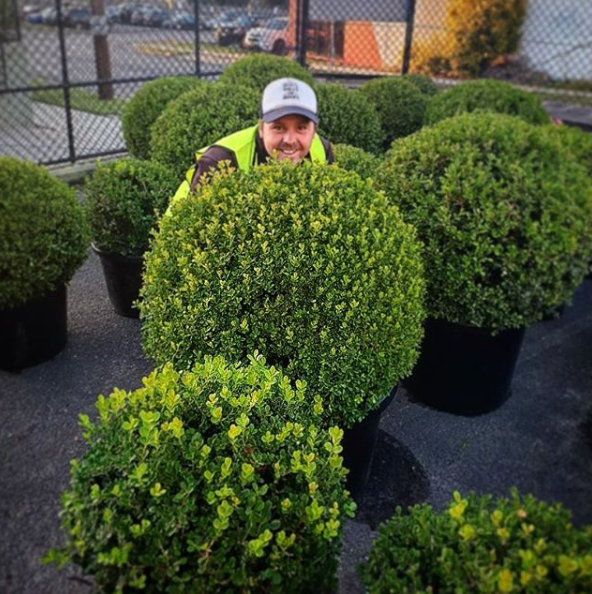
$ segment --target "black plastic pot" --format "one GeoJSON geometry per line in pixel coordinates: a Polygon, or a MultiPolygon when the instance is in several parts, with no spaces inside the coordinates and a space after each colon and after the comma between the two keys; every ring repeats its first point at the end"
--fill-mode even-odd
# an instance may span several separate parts
{"type": "Polygon", "coordinates": [[[64,348],[67,342],[67,291],[65,285],[60,285],[57,289],[42,296],[33,299],[22,305],[0,311],[0,369],[12,372],[18,372],[27,367],[41,363],[54,357],[64,348]]]}
{"type": "Polygon", "coordinates": [[[360,422],[345,430],[342,442],[343,450],[344,465],[349,471],[346,483],[346,487],[350,492],[355,502],[360,503],[369,476],[375,444],[378,432],[380,419],[382,414],[393,400],[398,387],[393,387],[388,396],[384,398],[376,409],[372,411],[360,422]]]}
{"type": "Polygon", "coordinates": [[[492,411],[500,407],[509,397],[512,378],[525,332],[525,328],[504,330],[492,337],[490,329],[455,324],[442,320],[428,319],[425,328],[425,334],[420,357],[411,377],[405,381],[405,386],[417,400],[436,409],[461,415],[472,416],[492,411]]]}
{"type": "Polygon", "coordinates": [[[92,249],[99,256],[107,287],[108,295],[116,313],[122,316],[135,318],[139,317],[139,311],[133,306],[133,302],[139,298],[139,294],[142,284],[143,256],[125,256],[101,250],[93,244],[92,249]]]}

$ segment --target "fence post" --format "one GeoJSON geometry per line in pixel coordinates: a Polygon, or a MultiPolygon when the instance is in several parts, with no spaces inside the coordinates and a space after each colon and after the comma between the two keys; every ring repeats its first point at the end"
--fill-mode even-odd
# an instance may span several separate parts
{"type": "Polygon", "coordinates": [[[200,21],[199,4],[199,0],[194,0],[194,14],[195,22],[194,35],[195,52],[194,56],[195,62],[195,75],[199,78],[201,74],[200,61],[200,21]]]}
{"type": "MultiPolygon", "coordinates": [[[[99,81],[109,80],[112,78],[109,46],[108,37],[108,22],[105,13],[104,0],[91,0],[91,29],[93,37],[97,77],[99,81]]],[[[112,100],[114,97],[114,91],[113,84],[109,82],[99,82],[98,89],[99,100],[112,100]]]]}
{"type": "Polygon", "coordinates": [[[66,121],[70,162],[74,163],[76,159],[75,151],[71,108],[70,91],[70,85],[67,62],[67,58],[64,29],[63,20],[63,16],[61,0],[55,0],[56,6],[58,34],[61,58],[62,80],[64,95],[64,102],[66,121]]]}
{"type": "Polygon", "coordinates": [[[306,62],[307,46],[307,32],[309,17],[309,0],[297,0],[297,19],[296,54],[298,63],[306,68],[307,66],[306,62]]]}
{"type": "Polygon", "coordinates": [[[407,74],[409,70],[414,31],[415,17],[416,0],[408,0],[407,6],[406,23],[403,59],[402,66],[402,74],[407,74]]]}

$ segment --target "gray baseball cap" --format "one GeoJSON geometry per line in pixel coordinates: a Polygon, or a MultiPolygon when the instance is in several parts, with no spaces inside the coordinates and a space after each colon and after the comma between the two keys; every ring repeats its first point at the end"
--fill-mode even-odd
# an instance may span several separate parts
{"type": "Polygon", "coordinates": [[[305,117],[318,124],[317,103],[316,96],[314,90],[307,84],[297,79],[291,78],[283,78],[270,82],[264,90],[261,105],[261,116],[263,120],[268,123],[288,115],[300,115],[305,117]]]}

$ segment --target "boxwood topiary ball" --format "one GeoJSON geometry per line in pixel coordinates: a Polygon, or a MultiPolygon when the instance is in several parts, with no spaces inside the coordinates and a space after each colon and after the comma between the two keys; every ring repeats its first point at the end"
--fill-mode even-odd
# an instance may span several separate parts
{"type": "Polygon", "coordinates": [[[169,167],[181,178],[194,163],[196,151],[230,134],[257,123],[261,95],[249,87],[231,87],[220,84],[199,87],[183,95],[170,103],[152,127],[151,144],[151,154],[153,159],[169,167]]]}
{"type": "Polygon", "coordinates": [[[398,211],[357,175],[334,166],[294,165],[277,162],[255,168],[250,174],[215,175],[212,183],[200,188],[199,193],[174,204],[164,218],[151,250],[147,253],[145,283],[142,293],[143,342],[146,353],[159,362],[171,361],[180,368],[187,368],[205,355],[219,353],[231,361],[243,361],[257,348],[272,364],[281,366],[288,374],[306,381],[312,394],[320,394],[326,402],[326,419],[348,426],[366,416],[401,378],[409,374],[417,357],[417,347],[421,338],[423,277],[420,250],[412,227],[403,223],[398,211]]]}
{"type": "Polygon", "coordinates": [[[141,256],[148,248],[151,230],[155,227],[158,216],[163,214],[166,210],[169,200],[174,194],[179,182],[177,175],[159,163],[134,159],[125,159],[120,161],[107,164],[99,163],[93,175],[86,179],[85,185],[86,205],[95,245],[101,250],[126,256],[141,256]]]}
{"type": "Polygon", "coordinates": [[[354,92],[339,84],[323,84],[316,87],[319,117],[319,134],[327,138],[333,143],[349,144],[374,154],[381,154],[384,136],[376,110],[358,93],[354,92]]]}
{"type": "Polygon", "coordinates": [[[0,160],[0,309],[7,309],[23,304],[32,298],[41,296],[69,281],[78,267],[85,261],[90,241],[90,229],[83,210],[76,197],[76,192],[61,181],[51,176],[44,167],[10,157],[2,156],[0,160]]]}
{"type": "Polygon", "coordinates": [[[473,492],[464,498],[457,492],[444,511],[437,513],[427,504],[413,506],[404,512],[399,507],[391,519],[379,527],[378,537],[374,543],[367,562],[359,570],[367,594],[389,594],[395,592],[433,592],[453,594],[470,583],[470,592],[480,593],[491,592],[523,594],[547,594],[592,591],[592,557],[591,553],[592,526],[576,528],[571,524],[571,513],[559,504],[548,504],[531,496],[521,496],[513,489],[510,497],[494,498],[490,495],[477,496],[473,492]]]}
{"type": "Polygon", "coordinates": [[[260,97],[265,87],[274,80],[282,78],[295,78],[313,86],[315,81],[309,71],[296,62],[289,58],[263,54],[259,54],[241,58],[225,68],[219,79],[218,83],[236,86],[249,86],[258,92],[260,97]]]}
{"type": "Polygon", "coordinates": [[[130,101],[126,103],[122,116],[122,128],[126,146],[130,154],[141,159],[146,159],[150,157],[150,129],[158,117],[170,102],[189,90],[209,84],[195,77],[181,77],[169,76],[150,81],[141,87],[130,101]]]}
{"type": "Polygon", "coordinates": [[[332,146],[335,160],[335,164],[344,169],[349,171],[353,171],[365,179],[373,177],[376,170],[382,161],[375,156],[359,148],[343,144],[336,144],[332,146]]]}
{"type": "Polygon", "coordinates": [[[429,125],[459,114],[478,110],[487,111],[512,115],[532,124],[542,124],[549,123],[550,119],[541,104],[541,100],[532,93],[515,87],[509,83],[493,80],[479,80],[460,84],[433,97],[430,101],[427,109],[425,121],[429,125]]]}
{"type": "Polygon", "coordinates": [[[63,494],[62,525],[68,536],[63,548],[50,551],[45,560],[60,564],[71,561],[93,577],[102,592],[191,592],[209,594],[300,594],[305,592],[334,593],[343,516],[353,516],[353,506],[345,491],[340,442],[344,432],[335,426],[325,431],[318,426],[322,404],[310,400],[301,381],[294,382],[256,356],[244,367],[232,366],[219,357],[197,363],[190,372],[179,373],[169,364],[144,379],[142,388],[129,393],[117,389],[107,398],[100,396],[97,402],[98,420],[92,423],[87,415],[79,415],[90,449],[72,464],[71,488],[63,494]]]}
{"type": "Polygon", "coordinates": [[[401,78],[389,76],[368,81],[359,88],[357,92],[361,93],[363,98],[374,106],[379,116],[384,135],[383,149],[389,148],[393,140],[409,135],[422,127],[428,99],[414,84],[401,78]]]}
{"type": "Polygon", "coordinates": [[[428,286],[428,311],[430,316],[457,323],[500,330],[525,326],[540,320],[543,314],[569,299],[585,274],[587,261],[592,253],[592,181],[559,141],[548,134],[544,127],[532,126],[516,118],[492,113],[472,113],[451,118],[395,143],[376,173],[375,186],[386,191],[393,203],[399,206],[406,221],[414,225],[423,244],[428,286]]]}
{"type": "Polygon", "coordinates": [[[425,95],[432,96],[436,95],[439,91],[438,87],[431,77],[425,74],[414,73],[412,74],[407,74],[402,76],[402,80],[403,79],[411,83],[415,86],[425,95]]]}

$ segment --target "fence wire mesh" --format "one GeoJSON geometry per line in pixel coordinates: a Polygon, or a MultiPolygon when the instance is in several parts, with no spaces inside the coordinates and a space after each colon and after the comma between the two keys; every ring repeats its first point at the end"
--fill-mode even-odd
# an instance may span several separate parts
{"type": "Polygon", "coordinates": [[[252,52],[271,53],[298,60],[320,78],[367,77],[415,72],[427,73],[442,86],[471,78],[492,77],[534,87],[546,97],[592,104],[592,0],[328,0],[144,0],[0,0],[0,152],[44,163],[68,161],[125,151],[120,121],[121,109],[146,80],[169,75],[192,75],[215,78],[231,63],[252,52]]]}

